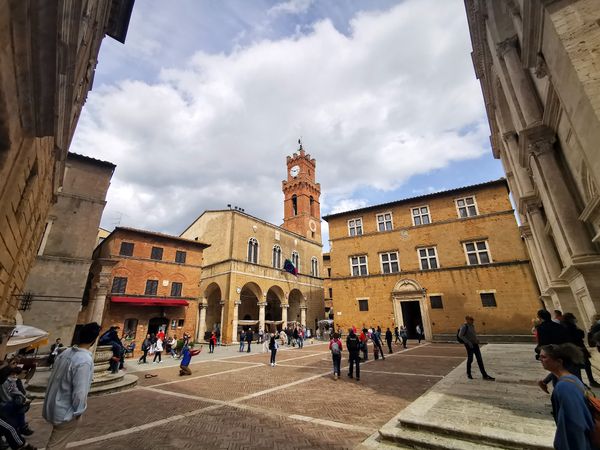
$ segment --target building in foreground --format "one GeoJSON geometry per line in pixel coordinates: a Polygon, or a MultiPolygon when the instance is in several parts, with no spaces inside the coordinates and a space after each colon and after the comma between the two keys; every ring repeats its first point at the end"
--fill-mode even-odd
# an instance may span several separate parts
{"type": "Polygon", "coordinates": [[[485,183],[335,214],[323,218],[329,223],[331,270],[331,284],[334,295],[335,326],[342,328],[372,326],[391,327],[405,325],[414,337],[416,325],[422,323],[427,339],[445,338],[456,333],[466,314],[476,316],[478,332],[482,335],[529,335],[533,318],[541,305],[537,288],[509,199],[506,181],[502,179],[485,183]]]}
{"type": "Polygon", "coordinates": [[[494,157],[501,159],[522,224],[521,231],[526,243],[542,297],[547,308],[573,312],[580,320],[580,327],[588,328],[594,314],[600,312],[600,151],[600,65],[598,57],[600,9],[594,0],[531,1],[527,0],[466,0],[465,4],[473,49],[472,57],[476,75],[481,84],[491,131],[491,140],[494,157]]]}
{"type": "Polygon", "coordinates": [[[197,329],[199,289],[203,252],[209,245],[202,243],[164,234],[122,227],[117,227],[95,250],[87,288],[83,298],[83,307],[79,317],[80,324],[96,320],[105,329],[113,325],[119,325],[122,333],[139,348],[147,333],[155,333],[162,328],[166,333],[180,337],[185,332],[194,337],[197,329]]]}
{"type": "Polygon", "coordinates": [[[55,0],[36,1],[30,0],[2,0],[0,4],[0,358],[5,353],[3,344],[14,326],[17,309],[29,270],[34,261],[43,234],[51,204],[56,201],[58,190],[62,183],[67,154],[80,113],[92,86],[98,54],[103,39],[106,34],[124,43],[134,0],[85,0],[70,2],[55,0]]]}
{"type": "Polygon", "coordinates": [[[76,154],[69,153],[66,160],[64,181],[57,195],[57,202],[52,205],[34,263],[28,276],[25,287],[25,296],[21,302],[25,308],[21,313],[24,324],[34,326],[49,332],[49,343],[60,337],[65,345],[70,345],[81,306],[81,301],[92,261],[92,254],[97,242],[98,227],[106,202],[106,196],[115,165],[111,163],[76,154]]]}
{"type": "Polygon", "coordinates": [[[288,179],[283,182],[284,200],[284,225],[278,226],[252,216],[238,209],[230,209],[204,212],[181,234],[182,238],[210,243],[210,247],[205,250],[200,287],[200,313],[199,338],[203,338],[207,332],[220,328],[223,342],[237,342],[242,327],[272,331],[290,325],[301,324],[313,329],[324,314],[323,297],[323,283],[320,272],[321,253],[320,210],[319,204],[320,186],[315,180],[316,161],[300,147],[299,152],[287,158],[288,179]],[[286,259],[292,261],[298,272],[297,276],[282,270],[286,259]]]}

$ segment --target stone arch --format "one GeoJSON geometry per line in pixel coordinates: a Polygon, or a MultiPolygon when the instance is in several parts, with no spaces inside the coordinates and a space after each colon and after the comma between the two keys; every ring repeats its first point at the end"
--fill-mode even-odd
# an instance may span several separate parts
{"type": "Polygon", "coordinates": [[[305,297],[300,290],[295,288],[290,291],[288,298],[289,309],[288,312],[288,322],[301,322],[301,309],[306,306],[306,302],[305,297]]]}
{"type": "MultiPolygon", "coordinates": [[[[221,310],[222,290],[218,283],[213,282],[208,285],[204,291],[204,297],[206,300],[206,305],[205,332],[210,332],[221,326],[221,310]]],[[[204,339],[204,336],[200,336],[201,339],[204,339]]]]}
{"type": "Polygon", "coordinates": [[[396,283],[392,292],[395,296],[402,295],[411,295],[417,293],[422,295],[423,291],[423,287],[414,279],[401,279],[396,283]]]}
{"type": "Polygon", "coordinates": [[[156,279],[160,280],[162,279],[162,275],[161,272],[154,270],[149,270],[151,271],[147,271],[144,275],[144,280],[152,279],[156,279]]]}
{"type": "Polygon", "coordinates": [[[239,319],[239,324],[246,328],[251,327],[258,330],[257,326],[259,318],[259,308],[258,303],[261,302],[263,297],[261,288],[255,282],[247,282],[242,288],[240,292],[240,302],[238,315],[239,319]]]}
{"type": "Polygon", "coordinates": [[[265,313],[265,330],[269,332],[273,332],[281,328],[282,320],[282,306],[285,302],[285,294],[282,288],[276,285],[273,285],[267,291],[265,313]]]}

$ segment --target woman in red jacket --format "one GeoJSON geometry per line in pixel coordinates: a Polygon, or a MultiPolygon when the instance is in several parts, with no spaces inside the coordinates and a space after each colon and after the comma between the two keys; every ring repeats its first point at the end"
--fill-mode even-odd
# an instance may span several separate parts
{"type": "Polygon", "coordinates": [[[211,334],[209,341],[209,353],[214,353],[214,348],[216,344],[217,340],[216,334],[214,330],[211,334]]]}

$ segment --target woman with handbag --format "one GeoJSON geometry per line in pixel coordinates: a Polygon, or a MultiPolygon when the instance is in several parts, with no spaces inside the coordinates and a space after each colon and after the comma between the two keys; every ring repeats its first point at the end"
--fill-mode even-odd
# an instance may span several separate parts
{"type": "Polygon", "coordinates": [[[154,351],[155,349],[153,363],[156,363],[157,356],[160,364],[161,362],[162,364],[162,357],[161,357],[163,349],[163,341],[158,336],[156,342],[154,345],[154,351]]]}

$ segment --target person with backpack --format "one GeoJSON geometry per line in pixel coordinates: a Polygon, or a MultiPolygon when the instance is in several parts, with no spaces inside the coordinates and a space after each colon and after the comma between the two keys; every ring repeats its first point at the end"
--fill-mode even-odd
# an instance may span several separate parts
{"type": "Polygon", "coordinates": [[[486,372],[479,346],[479,341],[476,334],[474,326],[474,317],[467,315],[465,318],[465,322],[460,328],[457,335],[457,339],[465,346],[467,353],[467,376],[469,379],[473,379],[471,372],[471,365],[473,360],[473,356],[475,356],[479,368],[484,380],[494,381],[496,379],[488,375],[486,372]]]}
{"type": "Polygon", "coordinates": [[[356,365],[356,380],[359,381],[360,379],[360,358],[359,353],[361,344],[359,339],[356,335],[353,330],[350,330],[348,336],[346,340],[346,347],[349,353],[349,368],[348,377],[353,379],[353,369],[356,365]]]}
{"type": "Polygon", "coordinates": [[[269,345],[269,349],[271,353],[270,360],[270,364],[273,368],[276,364],[276,354],[279,347],[279,345],[276,338],[274,334],[270,334],[269,345]]]}
{"type": "Polygon", "coordinates": [[[367,361],[368,359],[368,330],[364,327],[358,338],[359,340],[359,350],[361,350],[363,354],[363,361],[367,361]]]}
{"type": "MultiPolygon", "coordinates": [[[[583,354],[584,360],[584,364],[583,364],[589,383],[589,387],[600,387],[600,384],[594,379],[590,360],[591,355],[584,342],[585,334],[583,330],[577,327],[577,320],[573,313],[568,312],[563,315],[561,324],[565,329],[568,343],[571,343],[580,348],[583,354]]],[[[577,367],[576,371],[571,370],[572,373],[582,380],[580,367],[577,367]]]]}
{"type": "Polygon", "coordinates": [[[407,347],[408,334],[406,328],[403,326],[401,326],[400,329],[400,336],[402,340],[402,344],[404,349],[408,348],[407,347]]]}
{"type": "Polygon", "coordinates": [[[593,448],[598,448],[597,438],[600,430],[596,429],[596,424],[592,415],[592,411],[598,411],[597,401],[582,382],[566,368],[570,366],[583,364],[584,360],[581,349],[571,343],[558,345],[550,344],[541,347],[539,359],[543,367],[554,375],[558,380],[552,393],[551,399],[554,419],[557,426],[554,441],[554,448],[560,450],[589,450],[593,448]]]}
{"type": "Polygon", "coordinates": [[[334,379],[337,380],[341,375],[340,371],[341,371],[342,344],[340,339],[338,333],[333,333],[332,337],[329,344],[329,349],[332,355],[333,367],[334,379]]]}
{"type": "Polygon", "coordinates": [[[381,334],[379,331],[375,331],[371,334],[371,338],[374,345],[374,352],[378,350],[380,354],[382,359],[385,360],[385,358],[382,346],[381,339],[381,334]]]}

